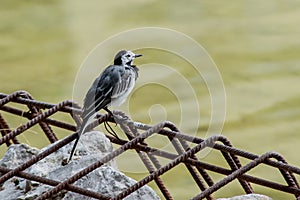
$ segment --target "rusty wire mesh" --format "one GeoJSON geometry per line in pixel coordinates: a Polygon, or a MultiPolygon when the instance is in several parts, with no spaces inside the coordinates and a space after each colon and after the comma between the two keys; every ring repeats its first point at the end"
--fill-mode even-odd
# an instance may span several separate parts
{"type": "Polygon", "coordinates": [[[56,142],[58,139],[52,128],[57,127],[71,132],[71,134],[46,150],[42,152],[23,164],[11,169],[0,167],[0,171],[2,175],[0,178],[0,184],[15,176],[53,186],[52,189],[42,194],[38,199],[46,199],[62,190],[68,190],[82,195],[99,199],[122,199],[153,180],[166,200],[174,198],[162,178],[163,173],[174,170],[179,164],[183,164],[190,174],[190,178],[198,188],[193,195],[192,199],[214,199],[213,193],[223,187],[227,186],[231,181],[236,180],[238,181],[245,193],[254,193],[252,184],[254,184],[292,194],[298,199],[300,195],[300,190],[298,182],[295,175],[300,175],[300,168],[289,165],[281,155],[275,152],[268,152],[259,156],[252,153],[234,148],[228,139],[221,135],[215,135],[204,140],[200,138],[191,136],[181,133],[173,123],[166,121],[152,126],[132,121],[122,111],[113,111],[116,117],[114,118],[108,114],[102,115],[98,114],[97,119],[89,126],[90,130],[107,121],[112,122],[116,121],[129,139],[127,141],[123,139],[119,140],[109,135],[107,135],[111,142],[120,146],[111,153],[62,182],[41,177],[26,173],[23,171],[60,148],[73,141],[76,137],[76,127],[80,122],[81,109],[77,104],[71,101],[63,101],[57,104],[52,104],[34,100],[30,94],[24,91],[18,91],[8,95],[0,93],[0,128],[2,136],[0,139],[0,145],[6,144],[8,146],[19,143],[17,136],[34,126],[39,125],[47,137],[50,143],[56,142]],[[101,166],[105,163],[119,156],[130,149],[135,151],[149,172],[147,176],[122,192],[116,196],[105,196],[96,192],[72,185],[76,181],[101,166]],[[278,170],[287,184],[279,183],[266,179],[249,175],[248,171],[262,164],[263,164],[278,170]],[[219,152],[221,156],[225,159],[229,167],[219,166],[202,161],[198,159],[197,154],[205,148],[211,148],[219,152]],[[168,139],[175,149],[175,153],[162,150],[150,146],[146,142],[149,137],[157,134],[168,139]],[[28,119],[27,122],[14,129],[11,128],[6,120],[1,113],[5,112],[28,119]],[[53,119],[53,115],[58,112],[68,114],[73,118],[74,124],[59,120],[53,119]],[[225,175],[225,178],[215,182],[209,172],[225,175]],[[21,109],[11,105],[13,103],[26,105],[26,109],[21,109]],[[240,158],[247,159],[247,163],[243,166],[240,161],[240,158]],[[158,160],[161,158],[168,159],[167,163],[163,164],[158,160]]]}

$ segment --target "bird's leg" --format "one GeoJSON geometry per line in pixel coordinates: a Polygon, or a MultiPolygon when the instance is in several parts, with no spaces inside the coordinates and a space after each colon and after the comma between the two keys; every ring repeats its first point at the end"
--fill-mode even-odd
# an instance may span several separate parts
{"type": "Polygon", "coordinates": [[[107,107],[104,107],[103,109],[108,112],[111,116],[115,116],[114,115],[107,107]]]}
{"type": "MultiPolygon", "coordinates": [[[[112,135],[119,140],[120,140],[120,139],[116,133],[112,128],[106,120],[104,123],[104,126],[108,133],[112,135]]],[[[102,108],[109,113],[112,117],[114,117],[113,113],[106,107],[102,108]]],[[[116,125],[117,127],[117,124],[115,121],[116,125]]]]}
{"type": "Polygon", "coordinates": [[[106,107],[102,108],[106,111],[114,118],[115,122],[115,126],[117,126],[117,122],[116,122],[114,114],[111,112],[113,111],[111,111],[106,107]]]}
{"type": "Polygon", "coordinates": [[[119,140],[121,140],[118,136],[117,134],[112,128],[106,120],[104,123],[104,126],[108,133],[112,135],[119,140]]]}

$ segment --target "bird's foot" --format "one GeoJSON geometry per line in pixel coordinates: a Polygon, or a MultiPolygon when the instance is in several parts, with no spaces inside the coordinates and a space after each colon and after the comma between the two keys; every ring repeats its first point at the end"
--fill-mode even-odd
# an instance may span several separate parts
{"type": "Polygon", "coordinates": [[[111,111],[106,107],[102,108],[109,113],[113,118],[114,116],[115,115],[111,112],[113,111],[111,111]]]}
{"type": "MultiPolygon", "coordinates": [[[[106,120],[104,123],[104,126],[108,133],[115,137],[116,139],[121,140],[118,136],[117,134],[112,128],[106,120]]],[[[116,125],[117,127],[117,122],[116,125]]]]}

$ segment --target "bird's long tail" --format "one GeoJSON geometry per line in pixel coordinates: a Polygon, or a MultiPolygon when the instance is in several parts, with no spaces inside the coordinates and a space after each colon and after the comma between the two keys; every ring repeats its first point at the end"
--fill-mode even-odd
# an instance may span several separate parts
{"type": "Polygon", "coordinates": [[[74,154],[79,140],[81,135],[84,133],[89,121],[89,118],[84,118],[79,130],[77,132],[77,137],[73,146],[71,152],[70,156],[68,160],[68,164],[71,161],[74,154]]]}

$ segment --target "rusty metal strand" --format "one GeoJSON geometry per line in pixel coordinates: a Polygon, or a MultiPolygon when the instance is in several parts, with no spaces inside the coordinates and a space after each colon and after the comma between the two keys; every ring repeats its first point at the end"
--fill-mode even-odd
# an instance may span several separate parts
{"type": "MultiPolygon", "coordinates": [[[[229,153],[223,152],[221,152],[223,156],[229,165],[232,170],[233,171],[237,170],[239,167],[236,166],[236,164],[232,158],[229,153]]],[[[238,180],[240,183],[242,187],[247,194],[253,193],[253,190],[250,184],[246,181],[242,180],[238,178],[238,180]]]]}
{"type": "MultiPolygon", "coordinates": [[[[294,174],[288,171],[284,171],[283,169],[283,172],[280,168],[281,173],[287,173],[287,177],[283,177],[286,178],[287,178],[286,181],[290,186],[300,188],[296,178],[295,178],[294,174]]],[[[279,154],[275,155],[274,156],[274,157],[276,160],[285,164],[288,164],[286,160],[279,154]]]]}
{"type": "MultiPolygon", "coordinates": [[[[0,94],[0,107],[11,101],[12,102],[20,103],[23,104],[28,105],[32,105],[42,109],[49,109],[55,106],[56,106],[56,104],[46,103],[24,98],[22,98],[22,95],[26,95],[29,94],[28,92],[24,91],[18,91],[9,95],[1,93],[0,94]]],[[[67,106],[61,109],[62,112],[72,113],[81,114],[82,112],[81,108],[77,103],[70,100],[67,101],[71,102],[70,106],[67,106]]]]}
{"type": "MultiPolygon", "coordinates": [[[[232,170],[234,171],[241,167],[241,164],[239,160],[236,155],[228,153],[228,152],[221,151],[222,154],[225,159],[232,170]]],[[[248,182],[244,180],[238,179],[238,180],[246,193],[248,194],[253,193],[253,190],[251,186],[248,182]]],[[[224,137],[220,137],[219,140],[221,142],[226,146],[232,147],[231,143],[224,137]]]]}
{"type": "MultiPolygon", "coordinates": [[[[34,117],[32,116],[37,116],[38,112],[36,108],[31,107],[30,109],[32,113],[22,111],[22,110],[6,106],[2,106],[0,109],[7,112],[24,117],[28,118],[26,119],[31,119],[34,117]]],[[[46,135],[51,143],[57,141],[57,138],[51,129],[48,122],[44,120],[43,122],[41,121],[40,120],[39,124],[46,135]]],[[[15,137],[12,139],[15,140],[15,137]]]]}
{"type": "MultiPolygon", "coordinates": [[[[51,143],[53,143],[57,141],[58,140],[56,136],[51,128],[48,124],[43,121],[39,121],[39,124],[42,129],[50,142],[51,143]]],[[[32,105],[28,105],[28,107],[30,110],[31,114],[30,118],[32,119],[32,118],[37,116],[42,113],[41,112],[40,109],[32,105]]],[[[31,95],[27,94],[25,97],[28,99],[33,100],[34,100],[31,95]]]]}
{"type": "MultiPolygon", "coordinates": [[[[41,177],[23,172],[17,172],[19,173],[15,175],[17,176],[28,180],[34,181],[52,186],[55,186],[59,184],[61,182],[50,179],[41,177]]],[[[107,197],[98,193],[89,190],[83,189],[79,187],[71,185],[69,185],[68,184],[67,189],[71,191],[82,195],[99,199],[109,199],[109,197],[107,197]]],[[[7,173],[11,171],[12,170],[1,166],[0,167],[0,172],[3,173],[7,173]]]]}
{"type": "Polygon", "coordinates": [[[54,144],[50,147],[44,151],[35,156],[26,162],[20,165],[16,168],[5,174],[0,177],[0,184],[11,178],[20,172],[26,169],[40,160],[44,158],[52,153],[56,151],[60,148],[64,146],[72,141],[77,137],[77,133],[75,133],[54,144]]]}
{"type": "MultiPolygon", "coordinates": [[[[239,178],[249,182],[257,184],[263,186],[271,188],[293,194],[298,193],[300,193],[300,189],[287,186],[276,183],[266,180],[248,175],[243,174],[239,176],[239,178]]],[[[225,175],[230,175],[232,172],[232,170],[227,169],[199,161],[194,160],[190,159],[187,159],[186,162],[188,162],[191,164],[201,167],[210,171],[225,175]]]]}
{"type": "MultiPolygon", "coordinates": [[[[249,182],[293,194],[300,200],[300,188],[294,173],[300,175],[300,169],[288,164],[281,155],[274,152],[270,152],[260,156],[234,148],[226,137],[218,135],[209,138],[205,140],[181,133],[177,127],[172,123],[167,121],[154,126],[132,121],[123,111],[113,111],[114,116],[107,114],[101,115],[97,115],[97,119],[86,129],[92,129],[105,121],[110,122],[114,122],[119,120],[119,116],[124,127],[122,129],[131,141],[119,140],[109,135],[107,135],[111,142],[122,146],[93,164],[74,175],[64,182],[60,182],[36,176],[22,172],[27,168],[75,139],[77,135],[75,133],[54,144],[44,151],[23,164],[18,166],[13,171],[6,168],[0,167],[0,172],[5,173],[0,179],[1,184],[13,176],[17,176],[42,183],[54,186],[54,188],[41,196],[41,199],[45,198],[45,195],[52,196],[55,191],[59,191],[65,189],[85,195],[90,197],[102,199],[108,199],[112,197],[101,196],[101,194],[71,185],[74,182],[95,169],[129,149],[135,149],[148,170],[151,174],[114,197],[112,199],[120,199],[125,197],[149,182],[154,180],[166,199],[172,199],[171,195],[162,181],[160,176],[180,163],[184,163],[189,170],[191,175],[199,186],[204,191],[194,197],[195,199],[202,198],[212,199],[211,194],[236,178],[247,194],[253,192],[249,182]],[[261,163],[277,168],[280,172],[287,184],[288,185],[284,185],[245,174],[247,172],[261,163]],[[206,147],[212,148],[220,151],[231,168],[227,169],[221,167],[199,161],[194,154],[206,147]],[[143,141],[148,137],[155,133],[169,138],[178,154],[167,152],[149,146],[143,141]],[[228,176],[215,184],[205,170],[222,174],[228,176]],[[157,157],[171,159],[168,164],[161,166],[157,157]],[[242,166],[238,156],[252,160],[246,165],[242,166]],[[204,184],[200,181],[202,177],[210,188],[205,188],[204,184]],[[188,142],[196,144],[194,148],[190,148],[188,142]],[[140,135],[139,130],[145,131],[140,135]]],[[[17,91],[9,95],[0,93],[0,110],[24,117],[30,120],[26,124],[11,131],[8,124],[0,114],[0,131],[4,135],[0,140],[0,144],[18,143],[16,136],[38,123],[52,143],[57,140],[50,126],[56,126],[67,130],[76,131],[76,126],[68,123],[49,118],[56,112],[62,112],[69,113],[77,126],[81,123],[80,115],[82,112],[79,105],[71,101],[59,109],[55,110],[58,105],[43,102],[35,101],[29,93],[25,91],[17,91]],[[24,111],[10,106],[9,102],[27,105],[31,112],[24,111]],[[40,109],[48,109],[42,114],[40,109]],[[52,110],[54,113],[48,113],[52,110]]]]}
{"type": "MultiPolygon", "coordinates": [[[[2,137],[6,135],[10,132],[10,129],[7,123],[3,117],[2,116],[0,112],[0,130],[2,137]]],[[[6,141],[6,146],[9,147],[12,143],[11,141],[6,141]]]]}
{"type": "MultiPolygon", "coordinates": [[[[291,187],[279,184],[262,179],[255,177],[247,175],[241,175],[239,178],[246,181],[278,190],[293,194],[296,192],[300,192],[300,189],[295,188],[291,188],[291,187]]],[[[213,165],[189,158],[189,159],[183,162],[186,162],[197,167],[200,167],[207,170],[217,173],[221,174],[228,175],[232,173],[232,171],[224,168],[213,165]]],[[[145,146],[139,145],[140,146],[135,146],[140,149],[138,150],[149,152],[154,155],[166,158],[172,160],[176,158],[178,156],[175,154],[171,154],[173,153],[166,152],[153,148],[145,146]]]]}
{"type": "MultiPolygon", "coordinates": [[[[207,188],[206,187],[203,182],[200,176],[197,172],[195,168],[187,163],[184,163],[189,172],[192,176],[200,190],[203,191],[207,188]]],[[[180,139],[172,137],[173,136],[168,136],[169,139],[175,149],[179,155],[183,154],[184,152],[183,148],[180,144],[178,140],[180,140],[180,139]]],[[[167,128],[171,129],[171,131],[178,132],[180,132],[179,131],[176,126],[172,123],[171,122],[167,122],[166,125],[167,128]]],[[[208,194],[207,199],[210,200],[214,198],[208,194]]],[[[191,156],[193,156],[192,154],[191,156]]]]}
{"type": "Polygon", "coordinates": [[[50,143],[54,143],[54,142],[58,141],[58,140],[57,136],[56,136],[51,128],[48,124],[48,123],[43,122],[39,122],[39,124],[42,129],[50,142],[50,143]]]}
{"type": "Polygon", "coordinates": [[[74,125],[59,121],[48,118],[47,119],[43,120],[47,123],[53,126],[64,129],[74,132],[76,131],[76,126],[74,126],[74,125]]]}
{"type": "MultiPolygon", "coordinates": [[[[268,187],[290,193],[292,194],[296,192],[300,192],[300,189],[294,188],[287,186],[275,183],[255,177],[248,175],[241,175],[239,178],[246,181],[254,183],[260,185],[268,187]]],[[[197,167],[197,166],[210,171],[221,174],[226,175],[232,174],[232,170],[227,169],[210,164],[202,162],[198,160],[195,160],[190,158],[183,162],[186,162],[197,167]]],[[[145,146],[141,145],[134,146],[142,151],[151,152],[151,154],[162,157],[172,160],[175,159],[178,155],[167,152],[150,147],[145,146]]]]}
{"type": "MultiPolygon", "coordinates": [[[[300,193],[300,189],[288,187],[288,186],[283,185],[269,181],[255,177],[254,177],[247,175],[241,175],[239,178],[244,180],[250,182],[263,186],[264,186],[289,193],[293,194],[297,192],[300,193]]],[[[232,171],[227,169],[223,168],[196,160],[190,159],[190,158],[183,162],[188,162],[188,163],[202,168],[210,171],[226,175],[228,175],[232,173],[232,171]]],[[[162,151],[154,148],[141,145],[138,145],[134,147],[137,148],[142,151],[151,152],[151,154],[162,157],[174,160],[177,156],[178,155],[167,152],[162,151]]],[[[116,142],[121,142],[117,140],[116,140],[116,142]]],[[[123,141],[123,145],[125,142],[127,141],[123,141]]]]}
{"type": "MultiPolygon", "coordinates": [[[[43,120],[48,124],[61,128],[66,129],[72,131],[76,131],[76,126],[63,122],[48,118],[47,118],[43,120]]],[[[6,106],[2,106],[1,108],[0,106],[0,110],[2,110],[9,113],[20,116],[24,117],[28,119],[33,119],[30,116],[30,114],[19,109],[6,106]]]]}
{"type": "MultiPolygon", "coordinates": [[[[206,188],[201,179],[201,178],[197,172],[193,167],[186,163],[185,164],[188,170],[194,179],[198,186],[202,191],[206,189],[206,188]]],[[[170,136],[168,136],[169,139],[178,153],[181,154],[184,152],[179,143],[177,139],[170,136]]],[[[172,131],[179,132],[179,130],[172,122],[166,121],[165,123],[165,127],[166,127],[172,130],[172,131]]],[[[207,197],[208,200],[212,199],[214,199],[210,196],[207,197]]],[[[134,126],[131,126],[133,130],[134,128],[134,126]]],[[[152,159],[154,159],[153,157],[152,155],[152,159]]],[[[133,124],[133,121],[132,123],[129,124],[133,124]]],[[[137,132],[136,129],[135,131],[137,132]]]]}
{"type": "MultiPolygon", "coordinates": [[[[56,136],[49,125],[46,123],[42,121],[40,121],[39,124],[41,128],[44,132],[51,144],[58,140],[56,136]]],[[[31,113],[31,120],[34,116],[35,117],[40,114],[41,114],[41,112],[40,108],[37,107],[32,105],[27,105],[31,113]]],[[[32,96],[28,93],[27,94],[22,96],[22,97],[30,100],[34,100],[32,96]]]]}
{"type": "MultiPolygon", "coordinates": [[[[243,151],[236,148],[219,144],[216,143],[212,148],[222,151],[237,155],[239,156],[253,160],[258,157],[258,156],[252,153],[243,151]]],[[[202,142],[204,140],[199,138],[186,135],[181,133],[177,133],[173,131],[166,130],[162,129],[158,134],[160,134],[168,136],[168,135],[173,136],[177,138],[186,140],[197,144],[202,142]]],[[[279,162],[277,162],[270,160],[264,160],[265,164],[278,168],[293,172],[300,175],[300,168],[299,168],[279,162]]],[[[137,124],[134,124],[139,127],[143,127],[142,130],[147,129],[146,127],[152,127],[146,124],[144,128],[140,123],[137,124]]],[[[218,136],[226,138],[225,137],[221,135],[218,136]]]]}
{"type": "MultiPolygon", "coordinates": [[[[292,188],[288,186],[283,185],[269,181],[255,177],[248,175],[240,175],[239,178],[246,181],[278,190],[293,194],[297,192],[300,193],[300,189],[296,188],[292,188]]],[[[188,164],[194,165],[213,172],[225,175],[230,175],[232,172],[232,170],[227,169],[203,162],[189,158],[184,162],[190,163],[188,164]]],[[[177,156],[178,155],[174,154],[149,147],[139,145],[141,146],[140,147],[136,146],[137,147],[141,150],[149,152],[154,155],[166,158],[172,160],[176,158],[177,156]]]]}
{"type": "MultiPolygon", "coordinates": [[[[231,145],[229,146],[222,145],[217,143],[212,147],[215,148],[215,149],[230,153],[235,163],[239,168],[241,165],[238,159],[237,160],[237,155],[250,159],[254,159],[258,157],[257,155],[248,152],[242,151],[233,147],[232,146],[229,141],[225,137],[220,135],[219,140],[220,141],[227,145],[231,145]]],[[[192,142],[199,142],[203,141],[202,139],[194,137],[192,137],[188,135],[184,135],[180,133],[176,133],[175,131],[170,131],[163,129],[158,133],[160,134],[173,136],[182,139],[192,142]]],[[[295,173],[300,174],[300,169],[283,163],[271,161],[272,160],[267,160],[266,159],[265,164],[282,169],[290,171],[295,173]]],[[[142,129],[145,130],[149,129],[151,126],[140,123],[138,123],[134,122],[134,126],[142,129]]],[[[172,123],[167,122],[167,126],[172,127],[172,123]]],[[[250,184],[248,188],[251,188],[250,184]]],[[[248,187],[247,185],[244,186],[248,187]]],[[[293,174],[292,177],[294,177],[293,174]]],[[[297,181],[296,184],[298,184],[297,181]]]]}
{"type": "MultiPolygon", "coordinates": [[[[277,153],[273,152],[269,152],[260,156],[244,166],[233,172],[229,175],[223,179],[212,186],[193,198],[193,200],[202,199],[206,197],[207,195],[211,194],[215,191],[234,180],[236,178],[250,170],[256,166],[260,164],[265,160],[275,156],[278,155],[277,153]]],[[[300,193],[297,193],[298,196],[300,193]]]]}
{"type": "MultiPolygon", "coordinates": [[[[237,170],[237,169],[242,167],[242,166],[238,158],[235,154],[231,154],[223,151],[221,151],[224,157],[232,170],[237,170]]],[[[251,186],[248,182],[244,180],[238,179],[238,180],[246,193],[249,194],[254,192],[252,187],[251,186]]],[[[223,143],[226,146],[232,147],[232,145],[228,139],[224,137],[220,137],[220,139],[219,141],[223,143]]]]}
{"type": "MultiPolygon", "coordinates": [[[[173,198],[167,188],[164,184],[160,177],[157,177],[154,179],[158,187],[166,199],[173,199],[173,198]]],[[[156,169],[158,169],[162,166],[161,165],[156,157],[153,156],[150,152],[146,152],[146,154],[149,158],[150,160],[149,162],[149,160],[145,158],[145,161],[149,163],[150,163],[150,161],[153,163],[156,169]]],[[[138,131],[134,125],[133,122],[130,122],[127,124],[132,133],[136,136],[138,136],[138,131]]],[[[155,172],[154,167],[150,167],[152,168],[148,169],[150,173],[155,172]]],[[[151,164],[149,164],[145,163],[145,165],[151,166],[151,164]]],[[[141,152],[139,151],[138,151],[136,152],[141,152]]]]}
{"type": "MultiPolygon", "coordinates": [[[[136,151],[144,164],[150,173],[151,173],[156,170],[155,167],[157,168],[161,167],[161,166],[156,158],[150,155],[146,152],[141,152],[138,150],[136,150],[136,151]],[[153,162],[154,166],[152,165],[151,161],[153,162]]],[[[162,193],[164,197],[168,200],[172,200],[173,198],[170,193],[167,189],[160,177],[157,177],[154,179],[158,187],[162,193]]],[[[138,136],[138,133],[134,126],[130,126],[129,127],[130,123],[126,126],[125,124],[121,122],[120,125],[120,126],[125,133],[128,138],[129,139],[130,139],[135,136],[138,136]],[[132,133],[132,135],[130,134],[128,133],[132,133]]]]}
{"type": "Polygon", "coordinates": [[[55,113],[60,109],[65,106],[71,104],[69,103],[73,103],[69,101],[64,101],[60,103],[53,107],[41,114],[35,117],[31,120],[25,124],[12,131],[8,134],[1,138],[0,139],[0,145],[9,140],[20,134],[31,127],[38,123],[40,121],[50,116],[55,113]]]}
{"type": "MultiPolygon", "coordinates": [[[[237,155],[253,160],[260,156],[258,156],[254,154],[237,149],[233,147],[224,146],[224,145],[215,144],[215,146],[214,147],[219,150],[220,150],[237,155]]],[[[296,167],[282,163],[283,162],[277,162],[270,160],[264,160],[264,163],[271,166],[282,169],[284,170],[293,172],[300,175],[300,169],[296,167]]]]}
{"type": "Polygon", "coordinates": [[[5,95],[4,98],[1,94],[2,98],[1,100],[0,98],[0,107],[11,101],[18,96],[22,95],[23,94],[29,94],[25,91],[20,91],[22,90],[18,91],[17,91],[9,95],[5,95]]]}
{"type": "MultiPolygon", "coordinates": [[[[67,144],[71,142],[77,137],[77,133],[76,132],[71,135],[61,140],[54,144],[44,151],[35,156],[31,159],[21,165],[20,165],[13,170],[6,174],[0,177],[0,184],[4,182],[10,178],[16,175],[17,173],[26,169],[35,163],[44,158],[52,153],[56,151],[67,144]]],[[[101,120],[100,118],[99,121],[101,120]]]]}
{"type": "MultiPolygon", "coordinates": [[[[196,166],[197,169],[201,175],[208,185],[209,186],[213,185],[214,183],[213,181],[206,171],[198,166],[196,166]]],[[[185,140],[179,139],[179,141],[181,144],[184,150],[186,151],[190,150],[190,147],[188,145],[185,140]]],[[[170,126],[170,128],[172,131],[179,132],[179,131],[175,125],[172,126],[174,127],[170,126]]],[[[197,157],[194,155],[192,155],[191,158],[195,160],[197,160],[197,157]]]]}
{"type": "Polygon", "coordinates": [[[105,163],[111,160],[125,151],[131,148],[135,145],[156,132],[160,131],[164,126],[164,122],[162,122],[151,128],[129,142],[125,144],[111,153],[105,156],[98,161],[84,169],[80,171],[55,187],[47,192],[46,192],[36,199],[37,200],[47,199],[48,198],[65,188],[66,186],[67,185],[72,183],[96,169],[103,165],[105,163]]]}
{"type": "Polygon", "coordinates": [[[70,112],[70,114],[72,118],[75,122],[78,128],[79,126],[80,128],[81,123],[82,125],[81,115],[77,114],[72,112],[71,114],[70,112]]]}
{"type": "MultiPolygon", "coordinates": [[[[290,187],[300,188],[299,187],[299,186],[296,179],[295,178],[293,174],[287,171],[280,169],[279,170],[287,183],[290,187]]],[[[279,162],[283,162],[283,163],[287,164],[287,163],[283,157],[279,154],[277,153],[273,153],[275,154],[271,157],[273,158],[279,161],[279,162]]],[[[296,199],[297,198],[299,194],[295,194],[296,199]]]]}
{"type": "MultiPolygon", "coordinates": [[[[197,169],[200,173],[206,182],[209,186],[213,185],[214,183],[210,176],[206,173],[206,171],[196,166],[197,169]]],[[[184,150],[185,151],[191,150],[190,149],[190,148],[186,141],[178,138],[178,139],[184,150]]],[[[170,122],[168,124],[168,128],[172,131],[180,133],[179,129],[178,129],[174,123],[170,122]]],[[[194,155],[192,155],[191,158],[197,160],[197,157],[194,155]]]]}
{"type": "MultiPolygon", "coordinates": [[[[216,143],[213,148],[217,150],[225,151],[226,152],[249,159],[253,160],[258,157],[258,156],[252,153],[243,151],[238,149],[231,146],[227,146],[219,144],[216,143]]],[[[178,133],[174,131],[164,130],[164,129],[159,132],[159,134],[160,134],[168,136],[168,135],[191,142],[198,144],[202,142],[204,140],[203,139],[191,136],[186,134],[178,133]]],[[[300,175],[300,169],[296,167],[288,165],[282,163],[269,160],[265,160],[265,164],[278,168],[285,169],[292,172],[296,173],[300,175]]],[[[138,128],[142,130],[146,130],[150,128],[152,126],[138,122],[134,122],[134,125],[138,128]]],[[[220,142],[222,138],[223,138],[228,141],[225,137],[220,135],[220,142]]]]}
{"type": "MultiPolygon", "coordinates": [[[[247,175],[240,175],[239,178],[248,182],[252,182],[253,183],[271,188],[293,194],[297,192],[300,193],[300,189],[295,188],[291,188],[291,187],[279,184],[269,181],[255,177],[247,175]]],[[[207,170],[218,173],[226,175],[232,174],[232,170],[230,170],[213,165],[189,158],[185,161],[183,162],[186,162],[197,167],[200,167],[207,170]]],[[[176,158],[178,156],[175,154],[171,154],[173,153],[166,152],[153,148],[145,146],[139,145],[140,146],[135,146],[140,150],[148,152],[151,152],[151,154],[162,157],[167,158],[172,160],[176,158]]]]}
{"type": "Polygon", "coordinates": [[[107,121],[111,118],[110,114],[106,113],[108,114],[98,115],[97,115],[95,120],[88,125],[86,129],[87,131],[91,130],[100,124],[101,124],[105,121],[107,121]]]}
{"type": "MultiPolygon", "coordinates": [[[[196,170],[197,169],[204,179],[208,184],[209,185],[213,184],[212,180],[210,177],[203,169],[199,168],[196,167],[196,169],[187,163],[184,162],[185,165],[197,184],[201,191],[205,190],[206,188],[202,181],[200,176],[199,175],[196,170]]],[[[190,148],[183,140],[169,136],[168,137],[169,139],[172,143],[174,147],[179,154],[183,154],[184,152],[190,150],[190,148]]],[[[166,126],[167,127],[172,131],[177,132],[179,132],[179,130],[176,126],[176,125],[171,122],[168,122],[166,126]]],[[[206,198],[209,200],[214,198],[210,195],[209,194],[206,198]]],[[[195,154],[191,155],[191,158],[196,158],[195,154]]]]}
{"type": "MultiPolygon", "coordinates": [[[[154,180],[165,198],[168,200],[172,200],[173,198],[170,193],[167,189],[162,180],[160,177],[156,177],[154,180]]],[[[147,168],[150,174],[151,173],[155,171],[155,169],[153,165],[152,165],[150,161],[146,156],[147,154],[144,152],[137,151],[140,157],[144,164],[147,168]]],[[[159,164],[158,161],[156,159],[156,164],[160,165],[159,164]]]]}
{"type": "Polygon", "coordinates": [[[122,123],[122,121],[117,119],[116,117],[115,117],[117,124],[119,124],[121,128],[129,140],[130,140],[136,136],[137,136],[137,134],[132,132],[132,131],[127,125],[127,124],[122,123]]]}
{"type": "MultiPolygon", "coordinates": [[[[196,167],[199,172],[205,181],[208,185],[208,186],[212,186],[214,183],[210,176],[208,174],[205,170],[196,165],[196,167]]],[[[186,151],[190,150],[190,148],[186,142],[185,140],[179,139],[179,141],[181,144],[184,150],[186,151]]],[[[196,156],[194,155],[192,155],[191,158],[195,160],[198,160],[196,156]]]]}
{"type": "Polygon", "coordinates": [[[7,106],[3,105],[5,106],[1,106],[0,109],[1,110],[2,110],[9,113],[23,117],[28,118],[26,119],[30,119],[30,115],[29,112],[26,112],[22,110],[15,108],[7,106]]]}
{"type": "MultiPolygon", "coordinates": [[[[197,145],[190,150],[180,155],[175,159],[171,162],[165,165],[156,171],[147,176],[146,177],[135,184],[131,186],[126,190],[120,193],[120,194],[113,198],[114,200],[121,199],[125,197],[134,191],[135,191],[151,181],[156,177],[161,175],[164,174],[164,173],[177,165],[201,150],[206,147],[212,147],[214,143],[214,142],[218,140],[218,136],[213,136],[208,138],[201,143],[197,145]]],[[[205,197],[209,196],[209,194],[205,196],[205,197]]]]}
{"type": "MultiPolygon", "coordinates": [[[[196,166],[196,167],[199,172],[205,181],[208,185],[208,186],[212,186],[214,183],[214,182],[207,172],[202,168],[197,165],[196,166]]],[[[198,160],[196,156],[194,154],[193,156],[192,154],[191,159],[196,160],[198,160]]],[[[187,149],[186,150],[186,151],[190,149],[189,148],[187,149]]],[[[184,142],[183,140],[182,142],[184,142]]]]}
{"type": "MultiPolygon", "coordinates": [[[[252,191],[252,189],[250,185],[246,182],[242,183],[241,183],[244,188],[247,193],[248,191],[248,193],[252,191]]],[[[235,154],[233,158],[233,159],[236,165],[239,166],[240,166],[240,163],[238,159],[235,158],[237,158],[235,154]]],[[[220,140],[224,139],[225,141],[225,143],[227,139],[223,137],[221,137],[220,140]]],[[[147,127],[146,128],[146,129],[150,127],[149,126],[147,127]]],[[[167,130],[163,130],[161,132],[165,131],[167,130]]],[[[274,164],[273,162],[272,164],[274,164]]]]}

